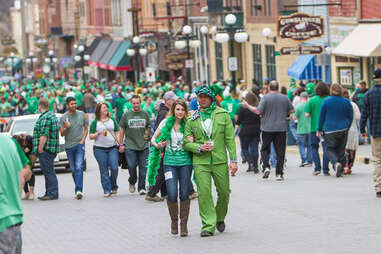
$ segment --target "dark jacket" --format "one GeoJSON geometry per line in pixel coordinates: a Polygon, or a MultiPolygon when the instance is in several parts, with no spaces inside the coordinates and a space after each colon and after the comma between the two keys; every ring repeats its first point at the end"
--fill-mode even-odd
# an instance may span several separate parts
{"type": "Polygon", "coordinates": [[[239,135],[240,137],[247,136],[259,136],[260,132],[260,116],[250,111],[249,109],[241,107],[240,112],[239,110],[238,118],[236,123],[237,125],[241,125],[241,129],[239,135]]]}
{"type": "Polygon", "coordinates": [[[156,130],[160,124],[162,120],[164,120],[166,118],[168,111],[169,113],[169,108],[163,103],[161,104],[160,104],[159,108],[155,121],[154,131],[156,131],[156,130]]]}

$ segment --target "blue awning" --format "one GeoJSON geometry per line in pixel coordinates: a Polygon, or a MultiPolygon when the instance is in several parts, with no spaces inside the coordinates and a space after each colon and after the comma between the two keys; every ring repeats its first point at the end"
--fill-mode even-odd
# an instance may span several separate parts
{"type": "Polygon", "coordinates": [[[299,80],[321,80],[322,78],[322,69],[320,66],[316,66],[315,63],[315,56],[313,55],[300,55],[288,69],[288,76],[292,77],[299,80]]]}

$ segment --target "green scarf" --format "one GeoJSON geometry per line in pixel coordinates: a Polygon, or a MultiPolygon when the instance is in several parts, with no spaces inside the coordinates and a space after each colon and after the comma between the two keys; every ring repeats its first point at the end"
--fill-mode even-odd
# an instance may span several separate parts
{"type": "Polygon", "coordinates": [[[204,112],[200,110],[201,118],[201,120],[210,119],[212,118],[212,114],[216,107],[216,106],[215,102],[212,102],[210,106],[207,108],[203,110],[206,112],[204,112]]]}
{"type": "MultiPolygon", "coordinates": [[[[162,151],[162,148],[159,149],[154,146],[153,145],[148,160],[147,173],[149,186],[154,186],[156,182],[156,178],[160,164],[161,159],[160,155],[162,151]]],[[[162,141],[167,141],[171,139],[171,131],[174,125],[176,120],[176,116],[172,116],[168,118],[167,118],[165,126],[161,129],[161,133],[157,139],[156,138],[155,142],[158,143],[162,141]]],[[[184,134],[185,122],[184,118],[181,122],[180,127],[180,132],[184,134]]]]}

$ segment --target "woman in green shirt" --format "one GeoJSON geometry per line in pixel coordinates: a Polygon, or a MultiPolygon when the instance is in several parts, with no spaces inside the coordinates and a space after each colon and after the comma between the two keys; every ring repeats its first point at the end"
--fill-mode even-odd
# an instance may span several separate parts
{"type": "Polygon", "coordinates": [[[180,190],[180,220],[181,236],[188,236],[187,224],[189,212],[190,202],[189,198],[190,182],[192,167],[192,159],[190,153],[184,150],[184,146],[183,142],[185,121],[188,115],[188,108],[184,100],[176,100],[171,107],[169,115],[166,119],[161,122],[154,134],[151,141],[154,147],[151,152],[149,160],[148,173],[148,180],[151,186],[154,184],[157,172],[157,168],[160,164],[160,157],[161,151],[165,148],[163,161],[165,178],[168,195],[167,203],[169,212],[171,219],[171,234],[178,235],[178,194],[180,190]]]}

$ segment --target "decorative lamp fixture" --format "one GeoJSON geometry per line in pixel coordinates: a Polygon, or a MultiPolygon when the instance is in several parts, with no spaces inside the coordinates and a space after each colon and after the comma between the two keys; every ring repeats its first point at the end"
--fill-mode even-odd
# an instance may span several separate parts
{"type": "Polygon", "coordinates": [[[133,56],[135,55],[135,50],[133,49],[127,49],[126,53],[128,54],[126,55],[133,56]]]}
{"type": "Polygon", "coordinates": [[[57,63],[58,61],[59,60],[55,57],[52,59],[53,63],[57,63]]]}
{"type": "Polygon", "coordinates": [[[210,31],[209,30],[207,26],[203,25],[202,27],[201,25],[200,32],[205,35],[206,34],[210,31]]]}
{"type": "Polygon", "coordinates": [[[224,32],[222,33],[217,33],[215,39],[217,42],[222,44],[223,43],[227,42],[229,39],[229,34],[224,32]]]}
{"type": "Polygon", "coordinates": [[[53,56],[54,55],[54,51],[53,50],[49,50],[48,54],[49,56],[53,56]]]}
{"type": "Polygon", "coordinates": [[[77,55],[74,57],[74,59],[77,63],[78,62],[81,60],[81,56],[77,55]]]}
{"type": "Polygon", "coordinates": [[[32,61],[30,58],[27,58],[26,61],[26,63],[30,64],[32,61]]]}
{"type": "Polygon", "coordinates": [[[132,40],[134,44],[138,44],[140,41],[140,37],[138,36],[134,36],[132,40]]]}
{"type": "Polygon", "coordinates": [[[191,26],[187,25],[185,25],[182,30],[182,32],[186,35],[188,35],[192,33],[192,29],[191,26]]]}
{"type": "Polygon", "coordinates": [[[186,46],[186,42],[183,40],[179,40],[181,41],[175,41],[175,47],[178,49],[184,49],[186,46]]]}
{"type": "Polygon", "coordinates": [[[212,26],[210,30],[211,35],[212,34],[216,34],[217,32],[217,26],[212,26]]]}
{"type": "Polygon", "coordinates": [[[233,14],[229,14],[225,16],[225,23],[229,25],[233,25],[235,24],[237,19],[235,15],[233,14]]]}
{"type": "Polygon", "coordinates": [[[34,53],[33,55],[33,52],[29,52],[29,56],[32,57],[33,57],[34,53]]]}
{"type": "Polygon", "coordinates": [[[90,61],[90,55],[86,54],[85,56],[84,54],[84,60],[88,61],[89,59],[90,61]]]}
{"type": "Polygon", "coordinates": [[[146,56],[148,52],[146,48],[140,48],[139,50],[139,54],[142,56],[146,56]]]}
{"type": "Polygon", "coordinates": [[[235,41],[239,43],[243,43],[247,41],[248,39],[248,33],[242,31],[240,32],[235,33],[234,37],[235,41]]]}
{"type": "Polygon", "coordinates": [[[199,48],[201,45],[201,41],[199,40],[190,40],[189,45],[191,46],[189,47],[195,48],[199,48]]]}
{"type": "Polygon", "coordinates": [[[51,63],[51,59],[49,58],[45,58],[45,62],[48,64],[51,63]]]}
{"type": "Polygon", "coordinates": [[[271,29],[266,27],[266,28],[263,29],[262,33],[265,37],[269,37],[271,33],[271,29]]]}
{"type": "Polygon", "coordinates": [[[38,61],[38,58],[34,57],[32,61],[35,63],[38,61]]]}
{"type": "Polygon", "coordinates": [[[82,45],[80,45],[79,47],[78,45],[78,50],[79,52],[83,52],[85,49],[86,48],[82,45]]]}

